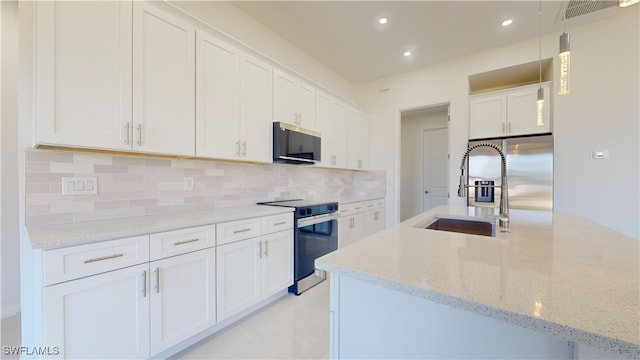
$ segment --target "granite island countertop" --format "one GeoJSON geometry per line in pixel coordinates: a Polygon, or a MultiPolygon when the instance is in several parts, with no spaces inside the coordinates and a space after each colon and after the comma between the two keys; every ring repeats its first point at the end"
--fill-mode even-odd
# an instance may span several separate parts
{"type": "Polygon", "coordinates": [[[316,260],[317,268],[476,313],[578,343],[617,353],[630,358],[640,358],[640,241],[572,214],[517,210],[511,210],[511,222],[508,234],[498,231],[496,237],[489,237],[423,229],[414,226],[425,223],[438,214],[473,215],[474,209],[460,206],[443,206],[419,215],[316,260]]]}
{"type": "Polygon", "coordinates": [[[49,249],[86,244],[122,238],[155,233],[211,224],[286,213],[294,210],[293,208],[259,205],[249,205],[214,209],[142,216],[67,224],[28,227],[27,229],[33,249],[49,249]]]}

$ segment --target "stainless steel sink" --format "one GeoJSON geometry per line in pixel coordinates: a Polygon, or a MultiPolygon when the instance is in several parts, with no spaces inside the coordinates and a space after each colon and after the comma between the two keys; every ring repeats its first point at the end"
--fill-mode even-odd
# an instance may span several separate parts
{"type": "Polygon", "coordinates": [[[496,233],[495,226],[496,228],[495,219],[476,217],[437,215],[431,219],[416,226],[421,228],[433,230],[453,232],[495,237],[496,233]]]}

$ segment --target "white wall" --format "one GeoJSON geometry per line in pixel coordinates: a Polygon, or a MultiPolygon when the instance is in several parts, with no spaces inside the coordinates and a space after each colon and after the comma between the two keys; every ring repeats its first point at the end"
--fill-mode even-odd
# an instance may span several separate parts
{"type": "Polygon", "coordinates": [[[424,167],[423,134],[424,130],[443,128],[447,128],[448,112],[446,108],[444,110],[415,116],[408,116],[402,115],[401,138],[401,173],[400,182],[401,186],[400,199],[400,219],[406,219],[423,212],[423,165],[424,167]]]}
{"type": "MultiPolygon", "coordinates": [[[[586,26],[567,29],[571,34],[572,66],[572,93],[562,97],[555,95],[552,101],[554,121],[555,146],[554,201],[555,210],[573,212],[636,238],[640,237],[639,219],[640,209],[639,114],[638,104],[640,83],[639,78],[640,51],[639,30],[640,8],[636,7],[623,15],[586,26]],[[609,149],[611,160],[598,162],[589,160],[589,149],[609,149]],[[592,196],[600,188],[601,195],[592,196]]],[[[526,41],[461,58],[418,70],[356,86],[356,98],[371,114],[371,168],[387,170],[387,220],[390,225],[398,220],[397,180],[399,157],[399,110],[419,104],[436,103],[443,99],[451,99],[450,143],[451,161],[458,162],[464,152],[468,135],[468,75],[538,60],[538,38],[526,41]],[[380,92],[379,87],[387,87],[390,91],[380,92]]],[[[559,33],[542,37],[542,58],[557,57],[559,33]]],[[[457,166],[450,166],[450,179],[457,179],[459,174],[457,166]]],[[[451,204],[464,204],[464,198],[452,197],[451,204]]],[[[450,193],[457,194],[457,183],[451,182],[450,193]]],[[[557,75],[554,75],[554,93],[557,93],[557,75]]]]}
{"type": "Polygon", "coordinates": [[[287,68],[310,80],[329,91],[344,98],[350,102],[353,98],[353,85],[296,47],[256,21],[245,13],[228,2],[224,1],[173,1],[169,1],[176,7],[205,23],[211,26],[287,68]]]}
{"type": "Polygon", "coordinates": [[[0,155],[2,167],[1,178],[1,233],[1,278],[2,289],[1,296],[2,318],[14,315],[20,310],[20,295],[19,270],[19,222],[18,199],[18,58],[18,1],[1,1],[2,14],[1,79],[1,94],[2,98],[0,155]]]}

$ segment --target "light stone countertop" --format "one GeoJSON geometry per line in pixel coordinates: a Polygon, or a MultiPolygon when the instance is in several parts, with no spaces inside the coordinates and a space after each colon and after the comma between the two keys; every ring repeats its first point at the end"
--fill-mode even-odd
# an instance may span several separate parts
{"type": "Polygon", "coordinates": [[[456,206],[443,206],[419,215],[316,260],[318,268],[479,314],[575,342],[585,344],[631,358],[640,358],[640,241],[575,215],[537,211],[511,210],[510,233],[498,233],[496,238],[416,228],[438,214],[471,215],[478,209],[456,206]]]}
{"type": "Polygon", "coordinates": [[[222,208],[207,210],[133,217],[109,220],[85,222],[72,224],[52,225],[32,227],[27,228],[33,249],[49,249],[79,245],[160,232],[250,218],[266,216],[292,212],[294,208],[258,205],[222,208]]]}

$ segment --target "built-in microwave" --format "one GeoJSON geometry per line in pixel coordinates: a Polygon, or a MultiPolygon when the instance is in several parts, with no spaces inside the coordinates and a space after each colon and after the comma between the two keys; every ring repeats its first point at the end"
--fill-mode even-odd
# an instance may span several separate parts
{"type": "Polygon", "coordinates": [[[320,133],[283,122],[273,122],[273,161],[280,163],[303,164],[313,164],[321,161],[321,140],[320,133]]]}

